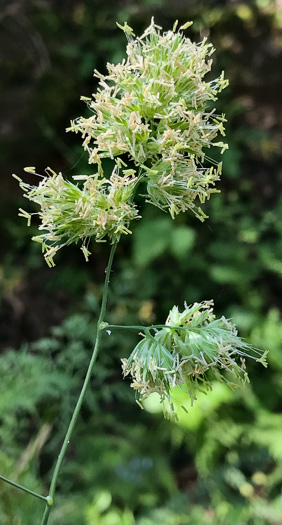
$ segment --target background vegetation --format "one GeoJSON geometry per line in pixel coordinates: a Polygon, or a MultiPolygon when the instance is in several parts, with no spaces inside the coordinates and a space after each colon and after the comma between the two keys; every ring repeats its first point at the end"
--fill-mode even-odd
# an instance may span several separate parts
{"type": "MultiPolygon", "coordinates": [[[[129,355],[136,335],[119,332],[105,337],[93,380],[60,477],[58,497],[51,521],[52,525],[159,525],[258,525],[282,523],[282,332],[281,315],[282,233],[281,108],[282,9],[279,1],[193,0],[118,0],[24,1],[1,2],[0,21],[1,83],[0,92],[1,176],[0,271],[1,294],[0,473],[38,491],[46,491],[53,464],[81,384],[92,347],[108,247],[102,243],[92,247],[93,255],[86,265],[79,249],[69,247],[58,254],[56,268],[49,270],[31,237],[37,225],[27,229],[25,220],[17,218],[17,208],[24,203],[11,172],[21,175],[23,166],[36,166],[40,173],[48,166],[67,175],[90,170],[78,137],[63,134],[71,119],[86,111],[78,96],[89,96],[96,88],[92,75],[93,68],[104,71],[106,62],[118,62],[124,57],[125,39],[114,23],[128,21],[138,35],[155,15],[156,22],[168,30],[176,18],[182,23],[195,20],[189,35],[198,41],[207,35],[217,49],[214,74],[224,68],[231,82],[219,104],[228,117],[227,139],[231,148],[225,154],[221,191],[205,208],[211,218],[202,225],[190,214],[178,217],[173,224],[167,215],[151,207],[143,210],[143,220],[135,224],[132,237],[121,240],[112,274],[108,321],[120,324],[163,322],[171,305],[214,298],[216,312],[233,318],[243,336],[254,345],[269,350],[269,369],[249,364],[251,385],[233,394],[219,384],[176,423],[165,421],[153,398],[141,412],[127,381],[121,379],[120,357],[129,355]]],[[[39,524],[43,503],[0,483],[0,524],[5,525],[39,524]]]]}

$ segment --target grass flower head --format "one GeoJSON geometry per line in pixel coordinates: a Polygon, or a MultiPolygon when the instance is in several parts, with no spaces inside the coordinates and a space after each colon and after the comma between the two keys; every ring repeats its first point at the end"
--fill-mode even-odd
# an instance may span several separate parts
{"type": "MultiPolygon", "coordinates": [[[[211,71],[213,46],[204,39],[201,43],[194,43],[182,33],[189,23],[176,31],[176,23],[171,31],[162,32],[153,20],[141,37],[135,37],[132,29],[126,24],[122,27],[128,39],[125,59],[118,65],[107,64],[108,74],[95,73],[99,80],[99,86],[92,99],[86,99],[91,113],[90,117],[80,117],[73,121],[69,129],[82,134],[84,148],[88,155],[89,163],[97,165],[97,173],[92,176],[77,176],[78,183],[70,182],[50,169],[38,186],[31,186],[19,180],[27,198],[40,206],[39,216],[41,221],[39,228],[43,233],[33,239],[41,242],[47,263],[52,267],[54,254],[64,245],[79,242],[87,260],[89,253],[87,246],[90,238],[94,237],[97,242],[106,239],[113,243],[123,233],[129,233],[129,222],[139,216],[134,203],[134,198],[141,181],[146,201],[170,213],[172,217],[189,209],[202,221],[206,216],[200,206],[215,190],[215,184],[221,174],[221,163],[203,164],[209,159],[205,152],[212,147],[220,147],[222,151],[228,146],[215,140],[219,134],[224,135],[224,115],[217,115],[213,106],[218,94],[228,83],[222,74],[214,80],[205,80],[206,74],[211,71]],[[111,174],[104,175],[102,158],[113,158],[114,168],[111,174]],[[128,167],[128,162],[134,165],[128,167]]],[[[30,220],[30,214],[20,209],[20,215],[30,220]]]]}
{"type": "MultiPolygon", "coordinates": [[[[98,243],[106,238],[111,241],[117,240],[121,234],[130,234],[129,223],[139,216],[136,207],[131,201],[134,184],[134,178],[128,177],[118,177],[114,171],[110,179],[100,178],[98,174],[91,176],[80,176],[74,177],[83,181],[82,187],[64,179],[62,175],[49,170],[38,186],[31,186],[20,180],[20,185],[24,191],[27,199],[37,203],[40,207],[38,214],[41,221],[39,228],[43,233],[32,239],[42,244],[42,249],[48,266],[54,266],[53,258],[57,251],[63,246],[80,241],[82,250],[86,260],[90,254],[88,247],[89,239],[93,236],[98,243]]],[[[30,223],[30,216],[22,210],[21,215],[25,216],[30,223]]]]}
{"type": "Polygon", "coordinates": [[[93,114],[88,118],[81,117],[72,122],[71,130],[82,134],[84,147],[89,156],[89,162],[99,163],[103,157],[112,158],[127,155],[139,169],[140,176],[146,183],[148,201],[171,213],[172,217],[181,211],[192,209],[201,220],[206,216],[194,202],[197,196],[201,204],[214,192],[214,184],[219,179],[221,164],[208,167],[203,166],[207,149],[218,146],[223,151],[227,146],[221,142],[213,142],[219,134],[224,135],[224,115],[216,115],[213,106],[219,92],[229,84],[222,73],[218,78],[209,81],[205,80],[206,74],[211,70],[212,62],[210,57],[215,49],[205,39],[199,43],[194,43],[180,31],[176,32],[176,24],[172,31],[162,33],[160,27],[156,25],[154,19],[141,37],[134,38],[134,34],[127,24],[122,28],[128,37],[127,58],[117,65],[107,64],[108,74],[104,75],[96,71],[100,86],[97,92],[87,103],[93,114]]]}
{"type": "Polygon", "coordinates": [[[135,348],[128,359],[122,359],[122,365],[124,376],[130,375],[132,379],[132,386],[141,400],[156,391],[160,396],[167,417],[177,417],[172,400],[172,388],[179,386],[190,396],[192,406],[198,392],[206,392],[212,389],[213,381],[217,380],[224,382],[232,388],[236,387],[240,381],[248,381],[248,377],[245,364],[245,358],[253,358],[266,366],[265,354],[255,349],[238,336],[236,327],[224,317],[216,318],[213,312],[212,301],[208,301],[186,306],[181,313],[175,305],[170,312],[164,328],[155,331],[154,337],[149,333],[135,348]]]}

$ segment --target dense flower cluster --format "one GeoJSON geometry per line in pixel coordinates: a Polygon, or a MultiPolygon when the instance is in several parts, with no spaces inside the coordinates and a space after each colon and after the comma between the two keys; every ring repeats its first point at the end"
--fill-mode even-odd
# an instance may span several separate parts
{"type": "Polygon", "coordinates": [[[118,65],[107,64],[108,75],[103,75],[95,71],[96,76],[100,79],[100,89],[87,102],[94,115],[88,118],[80,117],[72,123],[70,130],[82,133],[84,148],[88,151],[90,163],[99,163],[104,156],[112,158],[127,154],[139,168],[139,175],[147,184],[147,197],[149,201],[163,209],[168,209],[173,217],[182,210],[192,209],[202,220],[205,216],[202,211],[194,202],[197,196],[202,204],[214,190],[214,184],[219,178],[221,166],[202,167],[206,156],[205,149],[213,146],[220,147],[222,152],[227,146],[221,142],[213,142],[219,133],[224,135],[224,115],[216,115],[210,103],[215,101],[219,92],[228,84],[223,75],[214,80],[205,81],[204,77],[211,69],[212,61],[209,57],[215,49],[205,39],[199,44],[193,43],[180,32],[176,32],[176,23],[173,30],[162,34],[159,27],[153,21],[140,38],[134,39],[133,31],[126,24],[123,29],[128,34],[127,59],[118,65]]]}
{"type": "MultiPolygon", "coordinates": [[[[33,240],[42,243],[42,249],[48,266],[54,266],[53,258],[60,247],[82,240],[82,250],[86,260],[90,254],[86,244],[93,235],[97,241],[101,241],[107,236],[112,240],[116,239],[123,233],[131,233],[128,227],[131,220],[138,217],[137,209],[134,204],[129,202],[135,180],[131,176],[123,177],[121,181],[114,171],[109,180],[101,178],[97,175],[93,176],[76,176],[84,181],[82,188],[64,179],[61,174],[57,174],[49,170],[38,186],[30,186],[20,180],[20,185],[24,191],[26,198],[40,205],[39,215],[41,222],[39,229],[44,231],[43,235],[35,236],[33,240]]],[[[30,214],[20,209],[20,214],[30,220],[30,214]]]]}
{"type": "Polygon", "coordinates": [[[155,391],[159,394],[167,417],[176,417],[171,396],[171,388],[178,386],[182,387],[190,397],[192,405],[198,392],[205,392],[212,389],[213,379],[226,382],[230,387],[236,387],[238,380],[248,381],[248,377],[245,367],[245,357],[252,357],[266,365],[265,356],[238,337],[236,327],[224,317],[217,319],[213,313],[212,300],[201,303],[196,303],[191,306],[186,306],[181,314],[175,305],[170,312],[166,322],[167,326],[159,330],[155,329],[154,336],[147,330],[144,339],[138,343],[128,359],[122,359],[122,365],[124,376],[131,375],[133,388],[138,393],[141,400],[155,391]]]}
{"type": "MultiPolygon", "coordinates": [[[[26,197],[40,206],[41,230],[46,232],[33,240],[41,242],[47,263],[53,265],[53,257],[60,247],[71,243],[81,242],[84,255],[88,257],[87,243],[93,235],[98,242],[106,237],[112,242],[118,239],[121,233],[128,233],[130,220],[139,217],[133,201],[138,187],[142,181],[142,192],[148,202],[170,212],[172,218],[180,212],[191,209],[201,221],[206,217],[200,206],[216,190],[214,186],[221,172],[221,163],[217,164],[206,155],[206,148],[220,147],[223,152],[227,146],[221,142],[213,142],[219,133],[224,135],[224,115],[216,115],[212,106],[218,94],[228,83],[222,75],[215,80],[205,81],[205,75],[211,70],[213,47],[204,40],[196,45],[180,32],[191,24],[189,23],[176,32],[177,22],[172,30],[162,34],[159,27],[153,21],[140,38],[135,38],[132,30],[126,23],[123,28],[128,38],[127,59],[116,65],[107,64],[108,76],[96,72],[100,86],[92,99],[86,99],[92,114],[89,118],[80,117],[72,123],[70,130],[82,133],[83,145],[89,156],[89,164],[95,163],[97,168],[95,175],[75,178],[83,181],[83,186],[68,181],[50,170],[38,186],[30,186],[19,180],[26,197]],[[113,174],[105,178],[102,161],[105,156],[114,160],[113,174]],[[205,160],[210,161],[210,166],[202,165],[205,160]],[[134,164],[132,170],[128,163],[134,164]]],[[[20,215],[30,219],[30,215],[21,209],[20,215]]]]}

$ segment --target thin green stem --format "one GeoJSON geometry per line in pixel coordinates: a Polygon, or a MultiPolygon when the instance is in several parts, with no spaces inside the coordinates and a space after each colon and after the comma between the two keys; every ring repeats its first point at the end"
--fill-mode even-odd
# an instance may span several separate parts
{"type": "Polygon", "coordinates": [[[17,488],[27,493],[32,495],[37,498],[45,501],[46,502],[47,502],[47,498],[46,497],[35,492],[5,477],[1,475],[0,474],[0,479],[5,482],[16,488],[17,488]]]}
{"type": "Polygon", "coordinates": [[[103,328],[112,329],[116,329],[114,328],[121,329],[130,329],[147,331],[153,329],[160,329],[165,328],[179,330],[186,330],[190,328],[187,326],[180,326],[160,325],[152,325],[148,326],[136,325],[131,325],[127,326],[123,325],[110,325],[106,323],[105,323],[103,328]]]}
{"type": "Polygon", "coordinates": [[[47,525],[53,503],[58,477],[63,460],[75,425],[87,390],[92,373],[94,364],[96,360],[99,348],[101,333],[101,325],[103,321],[106,309],[109,282],[111,269],[114,255],[117,244],[116,241],[112,246],[107,267],[100,313],[97,323],[97,330],[96,339],[92,355],[81,391],[76,405],[68,428],[54,469],[53,475],[51,481],[50,489],[47,503],[41,525],[47,525]]]}

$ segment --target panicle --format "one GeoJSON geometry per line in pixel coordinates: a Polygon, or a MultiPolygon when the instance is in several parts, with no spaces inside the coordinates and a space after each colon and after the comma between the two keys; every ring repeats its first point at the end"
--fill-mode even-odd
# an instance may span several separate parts
{"type": "Polygon", "coordinates": [[[97,163],[106,157],[113,158],[126,154],[137,167],[143,167],[140,175],[147,184],[147,201],[171,213],[172,218],[180,212],[191,209],[201,221],[206,217],[198,204],[194,202],[196,198],[201,205],[216,191],[214,185],[219,179],[222,164],[213,162],[213,166],[203,166],[204,159],[208,160],[205,150],[220,146],[222,153],[228,146],[221,141],[214,142],[218,134],[224,135],[225,115],[217,115],[213,106],[218,94],[229,84],[222,73],[218,78],[207,81],[204,76],[211,70],[213,46],[205,40],[199,43],[194,43],[181,32],[192,24],[184,24],[177,33],[175,24],[172,31],[161,33],[161,27],[156,25],[153,20],[142,36],[134,38],[133,30],[126,24],[122,27],[128,39],[127,58],[117,65],[107,64],[108,73],[104,75],[94,71],[99,80],[99,89],[87,103],[93,114],[88,118],[80,117],[73,122],[69,130],[82,133],[83,145],[89,156],[89,163],[97,163]]]}
{"type": "MultiPolygon", "coordinates": [[[[88,243],[92,236],[97,241],[109,240],[113,243],[123,233],[130,233],[129,227],[130,221],[139,217],[134,201],[139,183],[143,182],[142,193],[146,201],[170,213],[172,218],[189,209],[202,221],[207,217],[200,206],[217,190],[215,185],[221,175],[221,163],[216,163],[206,156],[206,150],[212,147],[220,147],[222,153],[228,146],[221,141],[214,141],[219,134],[224,135],[225,115],[217,115],[213,106],[218,94],[228,83],[222,74],[214,80],[205,80],[206,74],[211,70],[213,46],[204,39],[201,43],[194,43],[181,32],[192,24],[184,24],[178,32],[176,22],[171,31],[162,32],[153,20],[141,37],[136,37],[127,23],[120,27],[127,37],[126,58],[116,65],[107,64],[107,75],[94,71],[99,80],[99,88],[92,98],[82,97],[91,111],[91,116],[77,118],[68,129],[82,135],[84,149],[88,152],[88,162],[97,166],[96,175],[73,177],[78,183],[68,182],[63,176],[48,169],[38,186],[29,186],[18,178],[26,197],[40,206],[39,216],[41,223],[39,227],[44,233],[33,239],[41,243],[46,260],[50,266],[54,266],[53,257],[61,246],[82,241],[82,251],[87,261],[89,256],[88,243]],[[103,168],[103,158],[111,158],[114,162],[114,168],[111,175],[105,178],[103,168]],[[209,161],[212,165],[206,165],[203,161],[209,161]]],[[[19,214],[26,218],[30,224],[31,214],[21,209],[19,214]]],[[[27,167],[26,172],[35,175],[35,167],[27,167]]]]}
{"type": "Polygon", "coordinates": [[[199,392],[205,393],[212,389],[214,379],[223,382],[232,388],[238,387],[238,381],[248,381],[245,363],[245,358],[252,358],[266,366],[266,354],[254,348],[239,337],[235,325],[224,317],[218,318],[213,314],[213,301],[206,301],[185,307],[182,313],[175,305],[170,312],[164,328],[160,329],[154,329],[155,333],[151,334],[152,329],[145,331],[145,337],[136,346],[128,359],[122,359],[122,367],[124,376],[130,375],[132,379],[131,385],[141,401],[155,391],[159,394],[166,417],[177,418],[175,407],[173,401],[173,388],[179,386],[190,396],[191,404],[196,400],[199,392]]]}
{"type": "MultiPolygon", "coordinates": [[[[112,242],[119,238],[122,233],[126,234],[131,233],[129,226],[130,221],[138,217],[138,212],[131,199],[134,188],[134,178],[127,176],[119,176],[115,168],[110,179],[100,178],[99,174],[91,176],[76,176],[75,179],[83,181],[82,187],[64,179],[61,173],[57,174],[53,172],[49,174],[41,180],[38,186],[31,186],[20,180],[20,185],[24,191],[26,198],[40,206],[38,214],[40,221],[39,230],[44,232],[32,239],[42,244],[42,250],[47,263],[50,267],[54,266],[53,257],[61,247],[74,243],[81,242],[83,255],[87,261],[90,254],[87,247],[90,238],[94,237],[98,243],[106,238],[112,242]]],[[[29,214],[21,209],[21,215],[27,218],[30,224],[29,214]]]]}

